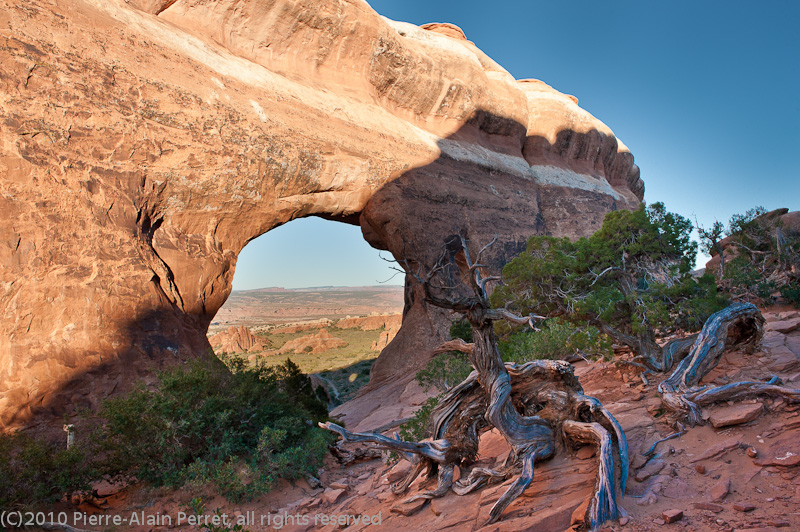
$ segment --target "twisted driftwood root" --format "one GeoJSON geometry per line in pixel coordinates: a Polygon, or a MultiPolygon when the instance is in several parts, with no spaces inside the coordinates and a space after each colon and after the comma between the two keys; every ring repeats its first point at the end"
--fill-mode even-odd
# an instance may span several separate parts
{"type": "Polygon", "coordinates": [[[422,471],[439,476],[436,489],[413,496],[405,502],[443,496],[450,488],[457,494],[467,493],[483,485],[519,475],[490,511],[489,522],[498,520],[502,513],[525,489],[533,479],[535,462],[552,457],[559,444],[564,445],[566,440],[593,441],[600,445],[601,466],[597,482],[597,494],[589,505],[583,525],[594,530],[604,522],[620,515],[617,498],[624,488],[628,465],[628,449],[624,434],[616,420],[596,399],[585,396],[570,364],[559,361],[535,361],[522,365],[504,364],[498,349],[494,328],[494,321],[505,320],[533,327],[540,315],[518,316],[503,308],[491,309],[486,284],[500,280],[498,276],[486,275],[481,256],[495,241],[481,248],[473,261],[465,235],[454,235],[445,240],[445,251],[423,277],[421,263],[404,261],[404,270],[422,286],[427,303],[463,314],[471,326],[473,343],[453,341],[445,347],[466,352],[475,371],[463,382],[448,392],[432,414],[432,442],[405,442],[375,433],[352,433],[330,422],[320,426],[339,433],[346,441],[369,441],[409,457],[413,465],[407,477],[392,489],[397,493],[403,492],[422,471]],[[495,427],[512,448],[508,459],[500,470],[474,468],[458,482],[452,482],[455,465],[466,467],[477,455],[479,435],[490,426],[495,427]]]}
{"type": "Polygon", "coordinates": [[[518,474],[516,479],[494,505],[489,514],[488,523],[498,520],[503,512],[533,481],[535,463],[552,457],[559,446],[564,447],[569,442],[594,444],[598,446],[600,463],[594,496],[587,510],[585,521],[587,528],[594,530],[603,523],[625,514],[616,501],[624,490],[628,472],[628,448],[624,433],[615,419],[596,399],[584,395],[571,365],[564,362],[537,360],[522,365],[504,364],[505,388],[488,395],[476,370],[463,382],[449,391],[434,410],[431,417],[432,441],[408,442],[375,433],[352,433],[334,423],[323,423],[322,427],[340,434],[344,442],[370,442],[399,453],[413,464],[407,476],[391,488],[397,494],[403,493],[422,472],[438,476],[436,488],[407,498],[401,504],[407,504],[417,500],[441,497],[451,490],[458,495],[464,495],[483,486],[498,483],[518,474]],[[476,456],[480,434],[491,426],[499,428],[513,448],[505,464],[498,470],[474,467],[457,482],[453,482],[454,466],[466,467],[476,456]]]}
{"type": "Polygon", "coordinates": [[[736,303],[712,315],[707,321],[695,341],[688,355],[682,359],[671,375],[658,386],[665,408],[685,416],[688,423],[694,425],[702,423],[700,407],[719,402],[731,400],[740,400],[762,395],[783,397],[792,402],[800,402],[800,390],[778,386],[772,381],[766,383],[750,382],[744,381],[717,387],[699,386],[700,380],[717,365],[725,351],[733,347],[752,351],[764,335],[763,326],[765,321],[758,308],[749,303],[736,303]]]}

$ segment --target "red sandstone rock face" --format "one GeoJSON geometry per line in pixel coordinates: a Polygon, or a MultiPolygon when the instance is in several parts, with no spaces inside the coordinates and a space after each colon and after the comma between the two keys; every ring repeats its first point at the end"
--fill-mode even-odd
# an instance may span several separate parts
{"type": "MultiPolygon", "coordinates": [[[[445,236],[463,230],[480,243],[498,235],[493,264],[500,265],[534,233],[585,235],[598,227],[606,211],[636,206],[644,190],[632,157],[606,126],[578,107],[575,100],[539,82],[519,82],[451,27],[423,28],[383,19],[362,1],[148,0],[0,0],[0,228],[0,427],[19,426],[38,412],[59,416],[152,375],[152,369],[208,353],[207,326],[228,295],[238,254],[249,240],[295,218],[313,215],[360,225],[368,242],[398,257],[428,261],[440,251],[445,236]]],[[[407,287],[404,326],[372,371],[376,382],[417,368],[446,333],[446,313],[426,306],[412,282],[407,287]]]]}
{"type": "Polygon", "coordinates": [[[209,337],[209,341],[212,347],[218,352],[224,352],[230,354],[247,352],[248,351],[259,351],[263,350],[271,345],[269,341],[263,338],[256,337],[247,327],[243,326],[238,327],[232,326],[225,331],[209,337]]]}

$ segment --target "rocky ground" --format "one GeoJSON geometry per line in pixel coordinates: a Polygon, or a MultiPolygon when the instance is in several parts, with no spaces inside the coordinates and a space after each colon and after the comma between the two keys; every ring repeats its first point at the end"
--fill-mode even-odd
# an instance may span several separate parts
{"type": "MultiPolygon", "coordinates": [[[[677,530],[698,532],[800,530],[800,407],[778,399],[717,406],[704,413],[710,424],[689,429],[684,435],[658,444],[654,455],[648,461],[643,455],[655,442],[675,432],[674,419],[663,412],[657,393],[658,378],[643,384],[635,367],[602,362],[576,364],[576,371],[587,393],[600,399],[614,414],[626,432],[631,453],[631,471],[622,505],[629,515],[618,523],[609,523],[604,530],[622,532],[677,530]]],[[[490,508],[511,481],[460,497],[451,492],[442,498],[401,509],[389,486],[409,467],[404,461],[390,466],[378,459],[343,468],[331,457],[320,475],[321,486],[311,487],[307,482],[283,483],[281,488],[251,503],[235,505],[209,493],[172,492],[159,495],[129,488],[97,499],[94,505],[82,505],[85,510],[127,515],[134,511],[173,516],[173,528],[195,529],[199,527],[175,527],[175,516],[186,511],[187,501],[200,494],[206,497],[206,514],[218,507],[232,519],[238,514],[249,530],[374,530],[521,531],[559,532],[571,530],[593,489],[597,466],[592,447],[562,450],[553,460],[537,465],[534,483],[505,511],[502,522],[483,527],[490,508]],[[380,516],[380,527],[376,523],[322,524],[326,518],[341,516],[380,516]]],[[[765,314],[768,321],[762,348],[752,354],[728,352],[707,379],[715,384],[744,380],[766,380],[775,374],[789,386],[800,386],[800,311],[777,309],[765,314]]],[[[380,409],[358,424],[357,430],[379,427],[414,409],[426,396],[416,384],[409,384],[396,409],[380,409]]],[[[479,463],[490,467],[503,461],[509,448],[494,430],[482,436],[479,463]]],[[[433,487],[416,480],[407,494],[433,487]]],[[[139,527],[146,531],[160,527],[139,527]]]]}

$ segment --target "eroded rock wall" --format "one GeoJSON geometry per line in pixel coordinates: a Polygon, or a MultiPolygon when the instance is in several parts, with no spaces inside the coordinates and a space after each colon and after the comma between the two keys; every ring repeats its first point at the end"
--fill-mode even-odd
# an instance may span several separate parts
{"type": "MultiPolygon", "coordinates": [[[[0,352],[0,427],[20,426],[40,413],[58,416],[150,377],[154,368],[209,354],[206,327],[229,294],[237,255],[248,241],[293,218],[314,215],[361,225],[366,240],[398,258],[436,256],[446,235],[465,229],[478,241],[500,236],[495,261],[499,263],[535,232],[574,235],[591,233],[610,209],[635,207],[644,191],[631,155],[604,125],[579,108],[575,100],[539,82],[518,82],[449,24],[423,28],[386,20],[361,0],[220,0],[214,3],[197,0],[0,0],[0,352]]],[[[418,355],[442,338],[444,313],[426,306],[410,281],[403,327],[375,368],[375,382],[420,364],[418,355]]]]}

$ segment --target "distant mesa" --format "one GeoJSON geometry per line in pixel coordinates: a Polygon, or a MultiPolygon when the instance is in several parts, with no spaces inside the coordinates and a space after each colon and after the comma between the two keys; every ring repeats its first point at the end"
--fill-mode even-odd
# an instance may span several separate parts
{"type": "Polygon", "coordinates": [[[292,353],[299,354],[304,353],[317,354],[349,345],[346,341],[333,335],[326,330],[322,330],[313,335],[305,336],[289,341],[280,348],[276,354],[283,354],[292,353]]]}
{"type": "Polygon", "coordinates": [[[293,334],[305,331],[325,328],[333,324],[333,320],[326,318],[322,318],[322,319],[294,324],[289,324],[284,326],[276,327],[270,330],[270,333],[275,334],[293,334]]]}
{"type": "Polygon", "coordinates": [[[399,329],[402,322],[402,314],[397,313],[391,314],[377,314],[361,317],[349,317],[341,319],[336,322],[336,326],[341,329],[352,329],[357,328],[362,330],[393,329],[399,329]]]}

